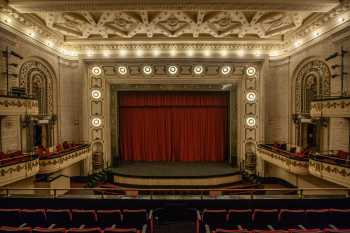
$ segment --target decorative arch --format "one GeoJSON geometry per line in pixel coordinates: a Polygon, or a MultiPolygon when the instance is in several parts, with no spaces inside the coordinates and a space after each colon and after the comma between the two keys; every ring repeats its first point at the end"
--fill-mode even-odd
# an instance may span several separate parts
{"type": "Polygon", "coordinates": [[[54,73],[52,68],[49,63],[42,59],[37,57],[30,57],[23,62],[20,68],[19,73],[19,86],[27,89],[27,94],[33,96],[37,97],[39,102],[39,113],[42,115],[53,115],[56,113],[56,109],[55,105],[56,101],[56,77],[54,73]]]}
{"type": "Polygon", "coordinates": [[[308,114],[310,110],[310,103],[312,99],[330,95],[330,85],[331,73],[329,68],[327,64],[323,61],[316,57],[312,57],[305,60],[299,64],[294,73],[294,99],[295,103],[294,108],[294,113],[299,114],[308,114]]]}

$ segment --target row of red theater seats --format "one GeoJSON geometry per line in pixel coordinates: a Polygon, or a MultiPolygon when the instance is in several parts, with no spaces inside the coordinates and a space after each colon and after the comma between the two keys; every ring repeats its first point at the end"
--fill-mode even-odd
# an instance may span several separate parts
{"type": "Polygon", "coordinates": [[[350,209],[279,209],[257,209],[253,210],[249,209],[233,209],[227,210],[223,209],[209,210],[206,209],[197,214],[197,232],[204,232],[206,224],[209,227],[210,231],[220,228],[231,229],[237,229],[241,228],[246,229],[258,229],[262,230],[270,228],[281,229],[286,229],[284,230],[299,228],[299,226],[314,229],[322,229],[327,228],[331,225],[340,228],[350,228],[350,209]]]}
{"type": "Polygon", "coordinates": [[[89,227],[95,227],[108,228],[114,226],[125,228],[135,228],[141,231],[144,225],[150,224],[151,229],[153,229],[153,223],[152,212],[145,209],[127,209],[121,210],[117,209],[109,210],[102,210],[62,209],[0,209],[0,225],[3,226],[18,227],[24,224],[32,228],[39,227],[48,227],[53,225],[56,227],[65,228],[69,228],[73,227],[78,228],[82,226],[89,227]]]}
{"type": "Polygon", "coordinates": [[[210,232],[213,233],[350,233],[350,229],[344,229],[330,228],[326,228],[324,229],[299,229],[279,230],[250,230],[252,231],[244,230],[236,230],[218,229],[217,230],[210,232]]]}
{"type": "Polygon", "coordinates": [[[15,233],[13,232],[20,233],[146,233],[147,229],[146,224],[142,231],[135,228],[119,228],[113,227],[105,228],[104,230],[98,227],[94,228],[71,228],[67,229],[63,228],[46,228],[38,227],[34,228],[28,227],[0,227],[0,232],[3,233],[10,232],[15,233]]]}

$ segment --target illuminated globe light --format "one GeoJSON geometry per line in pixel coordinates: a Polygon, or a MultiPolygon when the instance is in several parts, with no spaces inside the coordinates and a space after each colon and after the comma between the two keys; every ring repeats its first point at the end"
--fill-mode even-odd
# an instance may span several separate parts
{"type": "Polygon", "coordinates": [[[252,75],[253,77],[256,73],[256,68],[254,67],[248,67],[246,70],[246,74],[251,77],[252,75]]]}
{"type": "Polygon", "coordinates": [[[97,127],[101,126],[102,122],[103,121],[99,118],[93,118],[92,121],[92,125],[95,127],[97,127]]]}
{"type": "Polygon", "coordinates": [[[176,66],[172,65],[173,66],[169,66],[168,71],[171,75],[175,75],[178,71],[178,68],[176,66]]]}
{"type": "Polygon", "coordinates": [[[98,90],[94,90],[91,92],[92,98],[96,99],[100,99],[101,97],[101,92],[98,90]]]}
{"type": "Polygon", "coordinates": [[[223,66],[221,69],[221,73],[224,75],[226,75],[230,73],[232,69],[230,66],[223,66]]]}
{"type": "Polygon", "coordinates": [[[124,75],[126,75],[128,71],[127,68],[128,67],[123,66],[119,66],[118,69],[119,74],[124,75]]]}
{"type": "Polygon", "coordinates": [[[246,96],[246,99],[251,102],[254,102],[256,99],[256,94],[253,92],[248,92],[246,96]]]}
{"type": "Polygon", "coordinates": [[[151,68],[153,67],[146,65],[148,66],[144,66],[143,69],[144,74],[148,75],[152,74],[153,69],[151,68]]]}
{"type": "Polygon", "coordinates": [[[100,67],[96,66],[92,68],[92,73],[96,76],[100,75],[102,73],[102,69],[100,67]]]}
{"type": "Polygon", "coordinates": [[[198,75],[202,74],[204,70],[203,66],[199,65],[197,66],[195,66],[194,68],[194,72],[197,76],[198,75]]]}
{"type": "Polygon", "coordinates": [[[250,127],[254,127],[256,124],[256,119],[253,117],[248,117],[246,120],[246,124],[250,127]]]}

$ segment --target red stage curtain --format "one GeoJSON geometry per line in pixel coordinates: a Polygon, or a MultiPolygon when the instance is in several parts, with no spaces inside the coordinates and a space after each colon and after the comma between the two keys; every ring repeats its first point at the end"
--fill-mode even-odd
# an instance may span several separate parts
{"type": "Polygon", "coordinates": [[[140,92],[121,92],[119,95],[119,112],[120,124],[119,129],[120,141],[119,145],[121,156],[123,160],[139,161],[223,161],[227,151],[227,109],[228,101],[227,94],[221,93],[170,93],[166,92],[162,93],[140,92]]]}

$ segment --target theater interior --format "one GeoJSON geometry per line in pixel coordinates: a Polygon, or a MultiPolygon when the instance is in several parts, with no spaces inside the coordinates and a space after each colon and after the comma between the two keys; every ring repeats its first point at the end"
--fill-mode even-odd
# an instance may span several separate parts
{"type": "Polygon", "coordinates": [[[350,0],[103,0],[0,0],[0,232],[39,233],[276,233],[350,233],[350,0]]]}

